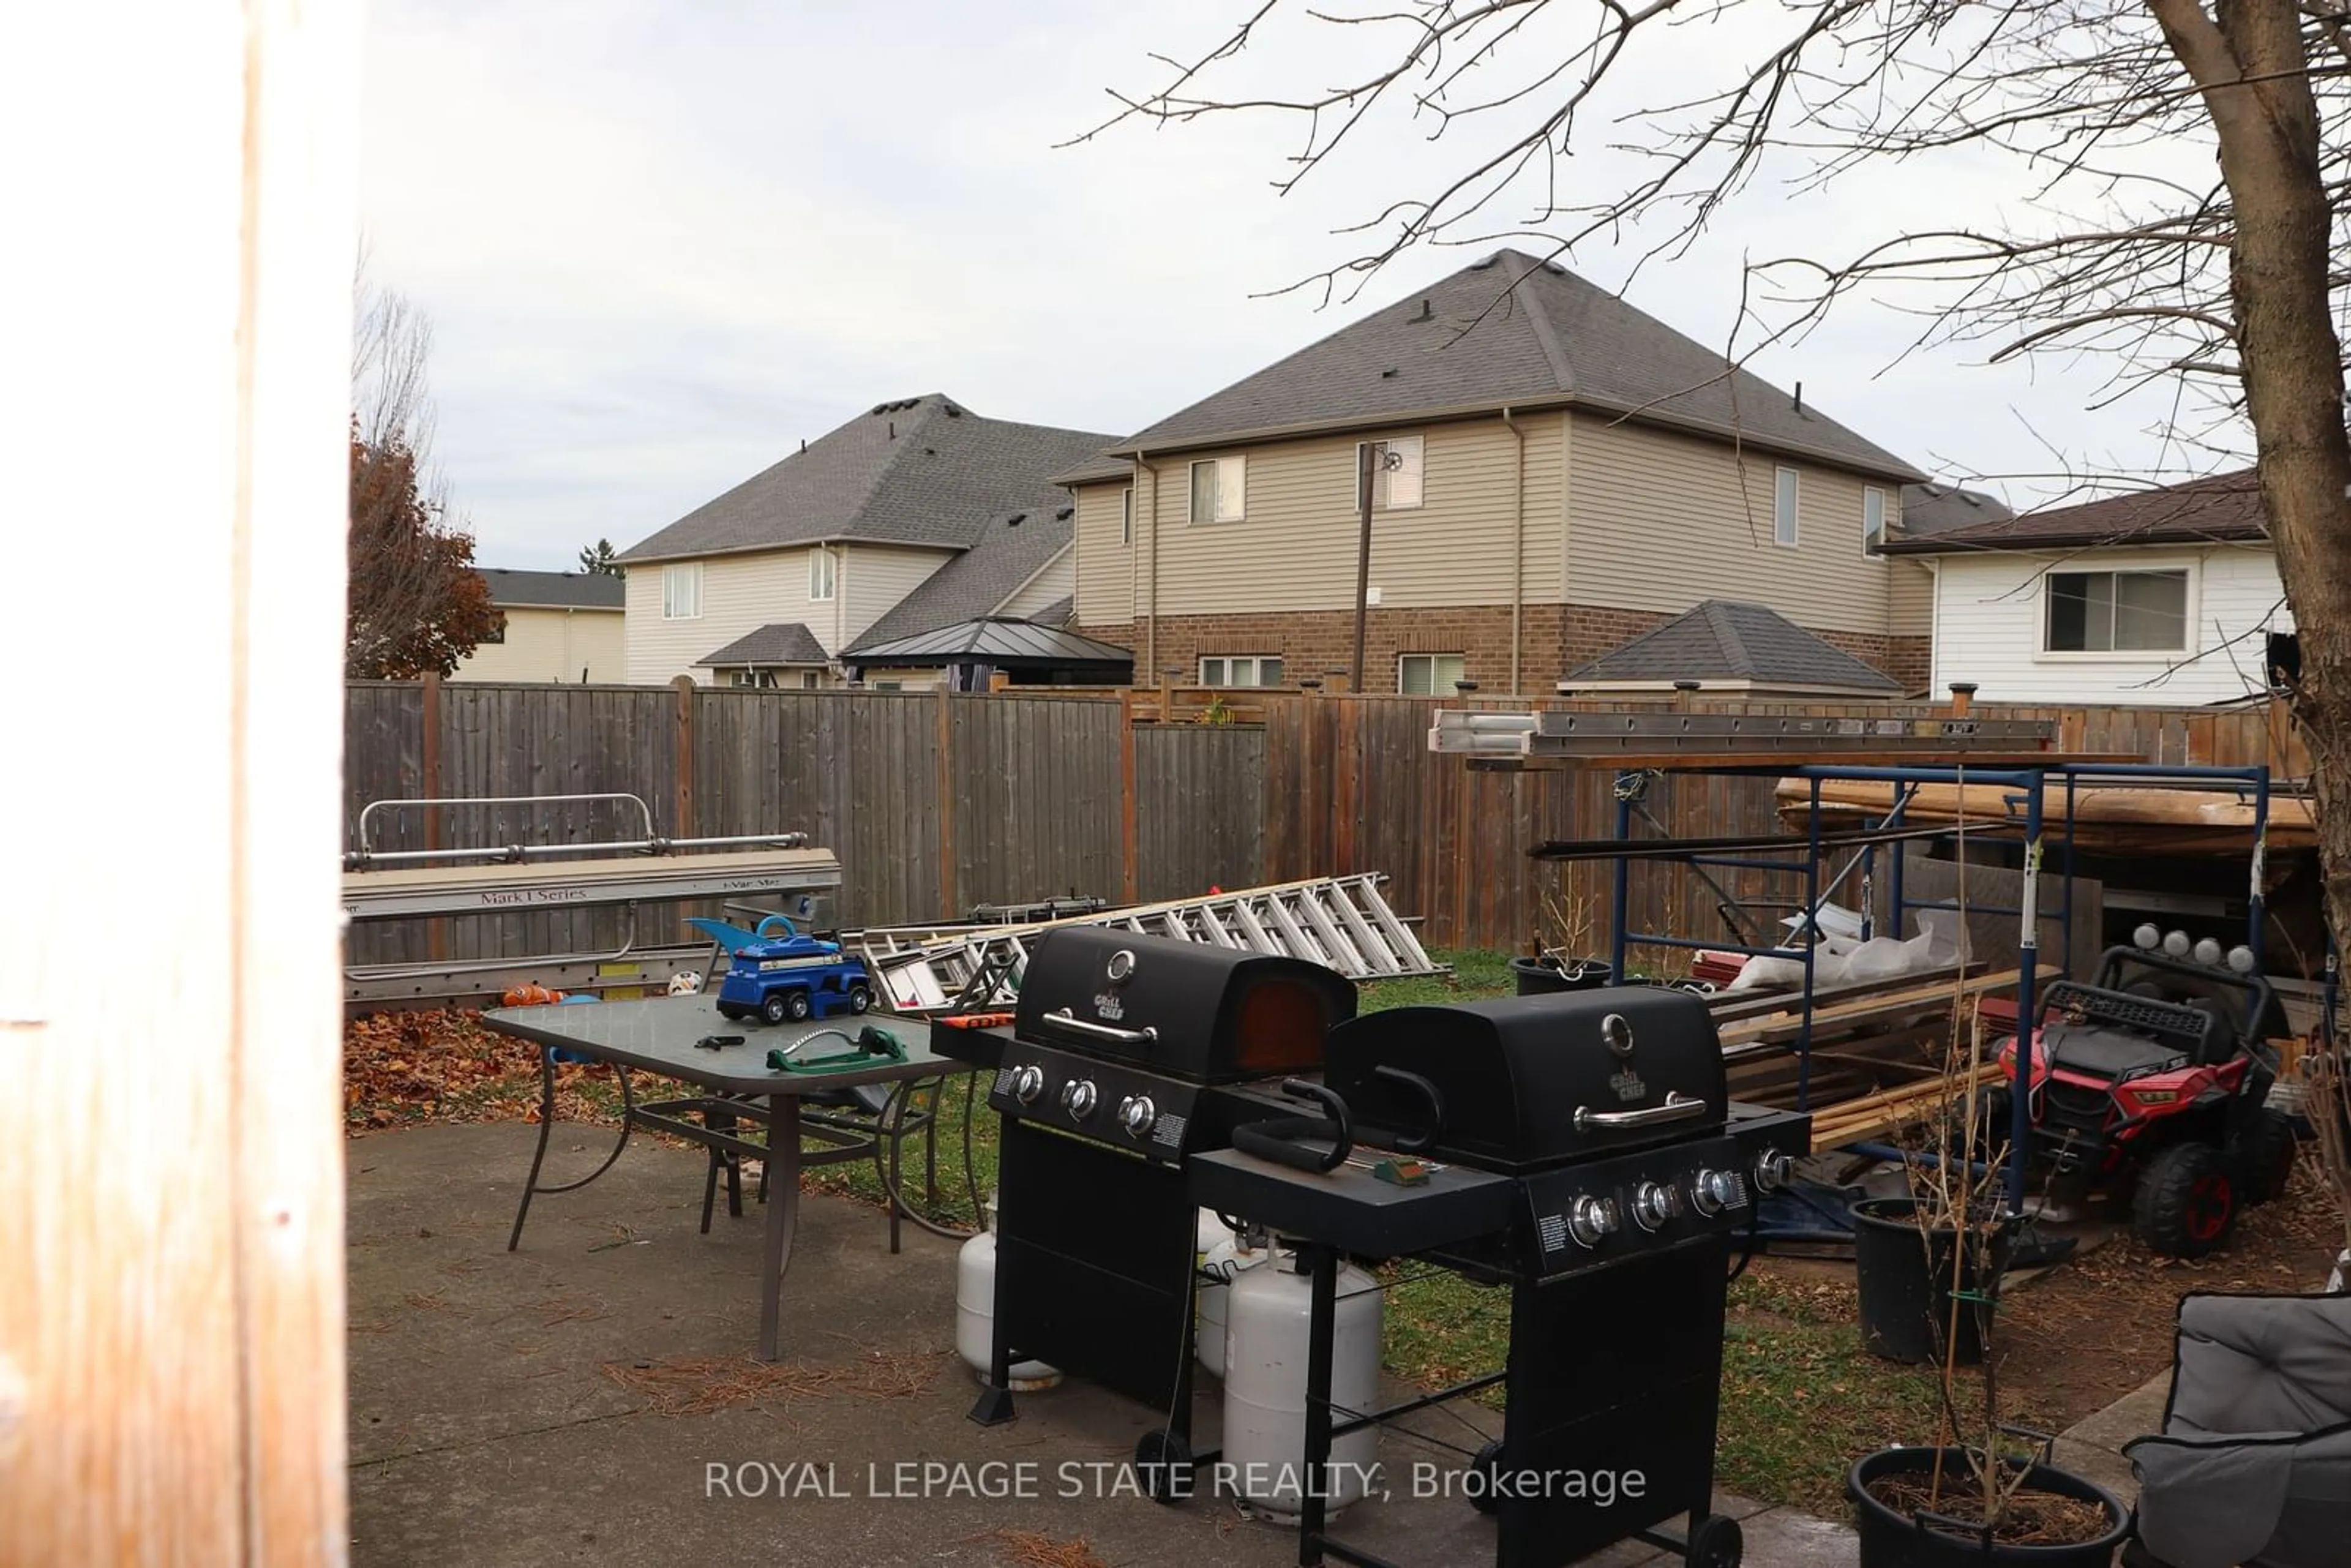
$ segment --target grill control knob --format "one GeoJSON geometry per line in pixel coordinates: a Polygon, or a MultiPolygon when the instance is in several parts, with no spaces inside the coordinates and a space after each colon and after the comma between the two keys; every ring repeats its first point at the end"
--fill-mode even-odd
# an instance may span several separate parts
{"type": "Polygon", "coordinates": [[[1042,1069],[1034,1064],[1024,1064],[1015,1069],[1010,1081],[1010,1090],[1013,1096],[1019,1103],[1026,1105],[1033,1103],[1041,1092],[1045,1081],[1042,1069]]]}
{"type": "Polygon", "coordinates": [[[1619,1229],[1619,1220],[1614,1203],[1594,1197],[1583,1196],[1572,1200],[1567,1212],[1568,1229],[1573,1239],[1587,1249],[1596,1247],[1600,1241],[1619,1229]]]}
{"type": "Polygon", "coordinates": [[[1156,1108],[1149,1095],[1136,1094],[1123,1099],[1117,1113],[1120,1124],[1131,1136],[1141,1138],[1148,1133],[1156,1120],[1156,1108]]]}
{"type": "Polygon", "coordinates": [[[1073,1080],[1064,1085],[1060,1097],[1062,1107],[1075,1119],[1083,1120],[1095,1108],[1099,1093],[1092,1080],[1073,1080]]]}
{"type": "Polygon", "coordinates": [[[1656,1231],[1682,1212],[1681,1195],[1672,1186],[1654,1181],[1644,1181],[1636,1186],[1632,1204],[1634,1218],[1644,1229],[1656,1231]]]}
{"type": "Polygon", "coordinates": [[[1740,1197],[1738,1178],[1729,1171],[1700,1170],[1692,1182],[1691,1202],[1700,1214],[1709,1216],[1719,1214],[1740,1197]]]}
{"type": "Polygon", "coordinates": [[[1792,1176],[1793,1160],[1786,1152],[1767,1149],[1756,1161],[1753,1173],[1755,1187],[1760,1191],[1767,1193],[1780,1190],[1788,1185],[1792,1176]]]}

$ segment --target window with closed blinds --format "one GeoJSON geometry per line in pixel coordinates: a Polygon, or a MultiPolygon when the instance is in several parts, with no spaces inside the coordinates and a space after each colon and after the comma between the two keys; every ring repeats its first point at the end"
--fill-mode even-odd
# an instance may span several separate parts
{"type": "Polygon", "coordinates": [[[1409,653],[1399,656],[1398,690],[1402,695],[1451,695],[1457,683],[1466,678],[1466,659],[1460,654],[1409,653]]]}

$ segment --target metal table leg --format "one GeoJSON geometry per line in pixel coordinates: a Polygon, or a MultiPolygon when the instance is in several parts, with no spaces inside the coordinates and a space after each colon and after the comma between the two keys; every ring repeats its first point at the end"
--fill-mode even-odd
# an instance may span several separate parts
{"type": "Polygon", "coordinates": [[[623,1102],[621,1131],[610,1154],[593,1171],[573,1182],[552,1186],[540,1186],[538,1180],[556,1113],[556,1066],[553,1048],[541,1048],[542,1092],[536,1147],[509,1239],[508,1251],[516,1250],[534,1196],[540,1193],[557,1194],[579,1189],[600,1176],[616,1162],[630,1138],[635,1124],[635,1105],[626,1067],[614,1068],[623,1102]]]}
{"type": "Polygon", "coordinates": [[[775,1178],[768,1182],[759,1356],[765,1361],[778,1359],[779,1302],[781,1278],[789,1263],[796,1229],[800,1186],[800,1104],[798,1096],[781,1093],[769,1096],[768,1155],[764,1169],[775,1178]]]}

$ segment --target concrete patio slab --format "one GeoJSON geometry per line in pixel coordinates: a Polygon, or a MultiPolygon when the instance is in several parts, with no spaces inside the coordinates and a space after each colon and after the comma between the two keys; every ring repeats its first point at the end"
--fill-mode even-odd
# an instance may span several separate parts
{"type": "MultiPolygon", "coordinates": [[[[965,1419],[977,1385],[952,1352],[956,1242],[908,1228],[903,1254],[890,1255],[882,1215],[849,1200],[810,1198],[783,1297],[786,1350],[780,1375],[754,1364],[760,1239],[756,1212],[698,1235],[702,1156],[639,1141],[592,1186],[538,1199],[518,1253],[504,1248],[535,1130],[497,1125],[425,1128],[361,1138],[349,1147],[352,1561],[376,1565],[675,1564],[698,1559],[817,1564],[1017,1563],[1022,1551],[1080,1542],[1101,1563],[1144,1567],[1212,1562],[1279,1568],[1296,1561],[1296,1531],[1207,1495],[1170,1509],[1134,1496],[1121,1469],[1152,1414],[1081,1383],[1020,1396],[1018,1422],[985,1430],[965,1419]],[[688,1414],[667,1414],[632,1374],[685,1364],[770,1380],[758,1397],[688,1414]]],[[[1467,1404],[1416,1414],[1382,1438],[1388,1497],[1365,1500],[1342,1517],[1336,1532],[1406,1565],[1490,1562],[1494,1527],[1458,1497],[1412,1496],[1416,1461],[1446,1473],[1499,1426],[1495,1414],[1467,1404]]],[[[1722,1493],[1714,1506],[1744,1521],[1752,1568],[1844,1568],[1854,1557],[1844,1528],[1722,1493]]],[[[549,1180],[585,1174],[610,1145],[601,1131],[558,1129],[549,1180]]],[[[1652,1568],[1679,1555],[1625,1542],[1587,1560],[1590,1568],[1652,1568]]],[[[1202,1401],[1201,1441],[1215,1441],[1215,1405],[1202,1401]]]]}

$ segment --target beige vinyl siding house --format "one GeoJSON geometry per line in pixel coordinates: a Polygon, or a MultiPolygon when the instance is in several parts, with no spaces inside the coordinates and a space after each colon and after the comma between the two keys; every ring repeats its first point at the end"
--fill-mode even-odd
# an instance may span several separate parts
{"type": "Polygon", "coordinates": [[[995,612],[1005,616],[1031,618],[1073,597],[1075,581],[1075,554],[1073,546],[1063,549],[1003,602],[995,612]]]}
{"type": "Polygon", "coordinates": [[[1366,443],[1405,455],[1405,467],[1375,479],[1364,622],[1366,690],[1421,689],[1463,678],[1489,692],[1547,693],[1562,674],[1708,601],[1753,601],[1913,689],[1924,685],[1929,597],[1923,570],[1877,554],[1873,542],[1900,535],[1903,485],[1923,477],[1899,459],[1616,298],[1538,258],[1504,251],[1425,288],[1126,439],[1098,463],[1065,475],[1077,509],[1074,625],[1084,634],[1134,648],[1142,679],[1208,680],[1279,666],[1283,685],[1347,674],[1355,617],[1360,456],[1366,443]]]}
{"type": "Polygon", "coordinates": [[[625,679],[626,650],[622,609],[538,608],[507,608],[503,640],[480,645],[452,673],[451,680],[617,684],[625,679]]]}
{"type": "Polygon", "coordinates": [[[1925,634],[1928,579],[1917,563],[1896,560],[1866,549],[1864,522],[1868,491],[1889,530],[1899,533],[1901,496],[1898,483],[1684,434],[1579,413],[1571,438],[1569,595],[1575,602],[1677,614],[1708,599],[1729,598],[1766,602],[1805,629],[1879,636],[1925,634]],[[1782,471],[1795,474],[1794,544],[1781,543],[1777,504],[1782,471]]]}
{"type": "Polygon", "coordinates": [[[1041,607],[1071,593],[1071,565],[1053,580],[1046,563],[1069,553],[1070,506],[1051,476],[1072,463],[1096,457],[1110,436],[984,418],[935,393],[879,403],[621,553],[629,570],[626,613],[627,676],[632,683],[664,683],[684,673],[696,680],[799,685],[843,679],[843,655],[865,637],[899,637],[991,612],[1041,576],[1055,591],[1021,597],[1041,607]]]}
{"type": "Polygon", "coordinates": [[[632,564],[627,580],[626,637],[629,684],[664,684],[684,673],[707,685],[713,672],[695,667],[696,660],[766,624],[801,622],[831,651],[841,643],[836,630],[840,578],[833,601],[810,597],[810,548],[709,556],[695,560],[632,564]],[[665,580],[699,578],[698,605],[669,603],[681,595],[664,592],[665,580]],[[667,609],[691,607],[698,612],[670,615],[667,609]]]}
{"type": "Polygon", "coordinates": [[[623,587],[617,579],[586,574],[486,569],[479,572],[505,622],[499,639],[481,644],[451,673],[453,681],[615,684],[626,679],[623,587]]]}

